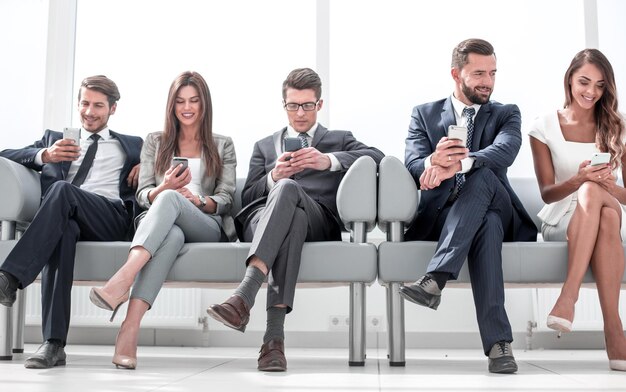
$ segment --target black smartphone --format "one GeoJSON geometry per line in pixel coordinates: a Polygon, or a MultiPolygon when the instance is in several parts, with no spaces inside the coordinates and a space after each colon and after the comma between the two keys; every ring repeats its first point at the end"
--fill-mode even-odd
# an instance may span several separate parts
{"type": "Polygon", "coordinates": [[[180,176],[188,166],[188,159],[183,157],[173,157],[172,162],[172,167],[176,167],[181,164],[183,165],[176,175],[176,176],[180,176]]]}
{"type": "MultiPolygon", "coordinates": [[[[283,148],[284,152],[293,152],[298,150],[302,148],[300,138],[288,137],[287,137],[283,139],[283,148]]],[[[284,160],[289,160],[292,158],[289,156],[284,160]]]]}

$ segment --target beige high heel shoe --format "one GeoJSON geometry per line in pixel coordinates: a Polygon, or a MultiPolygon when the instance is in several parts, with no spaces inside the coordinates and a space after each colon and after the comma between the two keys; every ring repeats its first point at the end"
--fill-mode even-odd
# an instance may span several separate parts
{"type": "Polygon", "coordinates": [[[112,361],[112,363],[116,365],[116,368],[121,368],[125,369],[132,370],[136,369],[137,363],[137,358],[134,358],[129,356],[114,354],[112,361]]]}
{"type": "Polygon", "coordinates": [[[92,288],[90,292],[89,297],[92,303],[97,306],[103,309],[113,311],[112,315],[109,321],[112,322],[118,310],[122,304],[129,300],[129,296],[130,290],[120,297],[114,298],[108,294],[101,288],[92,288]]]}

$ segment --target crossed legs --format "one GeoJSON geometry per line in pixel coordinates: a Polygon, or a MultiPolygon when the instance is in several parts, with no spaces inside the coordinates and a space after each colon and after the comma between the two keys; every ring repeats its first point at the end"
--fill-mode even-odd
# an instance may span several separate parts
{"type": "Polygon", "coordinates": [[[624,254],[620,232],[622,210],[617,200],[597,184],[588,181],[578,190],[578,203],[572,217],[567,230],[568,250],[568,269],[566,279],[558,299],[549,315],[572,321],[574,318],[574,307],[578,297],[583,278],[589,266],[591,265],[598,291],[604,322],[604,331],[609,359],[626,359],[626,341],[618,309],[620,289],[624,268],[624,254]]]}

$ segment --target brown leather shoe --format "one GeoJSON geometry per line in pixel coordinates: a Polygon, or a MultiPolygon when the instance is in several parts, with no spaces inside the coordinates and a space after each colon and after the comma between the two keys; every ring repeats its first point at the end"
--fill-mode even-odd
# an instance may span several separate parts
{"type": "Polygon", "coordinates": [[[244,332],[249,319],[250,312],[248,307],[241,297],[234,295],[221,304],[212,304],[207,310],[207,312],[211,317],[229,327],[239,331],[244,332]]]}
{"type": "Polygon", "coordinates": [[[262,345],[258,362],[258,370],[263,371],[277,372],[282,371],[286,371],[287,367],[287,362],[284,353],[284,341],[281,339],[273,339],[262,345]]]}

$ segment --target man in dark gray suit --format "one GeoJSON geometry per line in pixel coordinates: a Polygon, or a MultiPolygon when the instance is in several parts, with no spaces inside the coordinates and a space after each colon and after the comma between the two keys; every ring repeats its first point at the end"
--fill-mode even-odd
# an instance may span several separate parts
{"type": "Polygon", "coordinates": [[[340,240],[342,226],[336,206],[336,194],[344,174],[356,159],[367,154],[379,163],[384,153],[358,142],[349,131],[329,131],[317,122],[317,113],[322,107],[320,78],[312,69],[294,69],[283,83],[283,105],[289,121],[288,126],[256,143],[250,163],[249,171],[242,195],[242,202],[245,207],[237,217],[236,223],[240,240],[252,243],[248,257],[246,275],[235,293],[224,303],[210,306],[207,311],[212,317],[230,327],[243,332],[249,320],[249,312],[259,288],[268,274],[267,326],[257,368],[263,371],[286,371],[286,360],[284,354],[284,316],[292,310],[296,283],[300,265],[301,250],[305,241],[319,241],[340,240]],[[293,151],[293,141],[298,149],[293,151]]]}
{"type": "Polygon", "coordinates": [[[462,42],[453,50],[451,75],[455,82],[453,95],[445,99],[414,107],[406,143],[405,164],[422,191],[417,216],[407,231],[404,239],[438,241],[436,251],[427,269],[427,273],[413,284],[401,287],[400,294],[410,301],[436,310],[440,302],[441,292],[447,281],[456,279],[464,262],[467,258],[482,344],[489,363],[489,371],[495,373],[513,373],[517,371],[517,365],[511,350],[512,332],[504,306],[504,291],[501,252],[503,241],[535,241],[537,232],[534,224],[510,186],[506,174],[521,146],[521,116],[517,105],[505,105],[490,100],[496,73],[496,59],[492,45],[481,39],[469,39],[462,42]]]}

